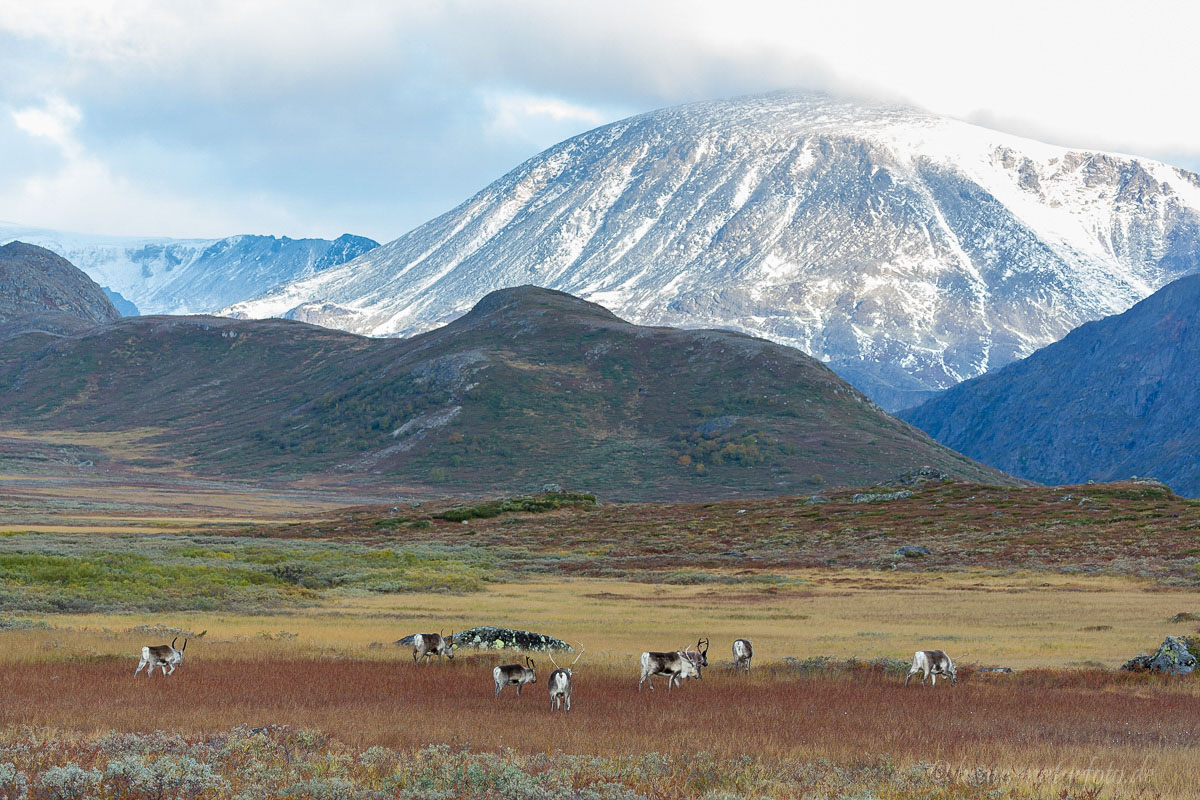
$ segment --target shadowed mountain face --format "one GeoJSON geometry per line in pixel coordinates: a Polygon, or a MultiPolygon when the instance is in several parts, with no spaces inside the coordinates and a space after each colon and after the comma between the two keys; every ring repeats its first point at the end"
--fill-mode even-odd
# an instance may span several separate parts
{"type": "Polygon", "coordinates": [[[1200,275],[1175,281],[1123,314],[1084,325],[1061,340],[994,374],[961,384],[901,414],[945,444],[1014,475],[1046,483],[1123,479],[1133,475],[1157,477],[1182,494],[1200,497],[1200,430],[1195,423],[1200,407],[1200,275]]]}
{"type": "Polygon", "coordinates": [[[412,335],[455,319],[492,289],[535,283],[592,300],[639,324],[733,329],[799,348],[829,364],[889,409],[914,405],[933,392],[1025,357],[1085,322],[1123,311],[1173,279],[1200,271],[1200,177],[1148,159],[1052,146],[902,107],[844,102],[816,94],[785,92],[668,108],[616,122],[562,142],[517,167],[458,207],[359,258],[226,309],[243,317],[287,316],[369,335],[412,335]]]}
{"type": "Polygon", "coordinates": [[[118,320],[121,316],[101,288],[68,261],[46,249],[21,242],[12,242],[0,248],[0,333],[10,334],[15,331],[38,330],[53,333],[68,333],[118,320]]]}
{"type": "Polygon", "coordinates": [[[736,333],[637,327],[622,321],[603,308],[559,292],[525,287],[493,292],[453,324],[410,339],[369,339],[287,320],[241,321],[223,318],[128,318],[85,336],[49,342],[39,336],[16,337],[0,355],[0,420],[11,426],[66,430],[140,430],[149,455],[170,459],[201,473],[286,478],[322,472],[425,484],[472,492],[531,490],[550,482],[624,499],[662,499],[813,491],[825,486],[871,483],[924,464],[969,479],[1005,483],[1006,476],[965,459],[879,409],[820,363],[793,349],[736,333]]]}

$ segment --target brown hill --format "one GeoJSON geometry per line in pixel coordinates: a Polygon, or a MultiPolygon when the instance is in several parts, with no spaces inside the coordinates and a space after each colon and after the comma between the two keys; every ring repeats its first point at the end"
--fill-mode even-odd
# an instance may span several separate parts
{"type": "Polygon", "coordinates": [[[120,319],[120,314],[99,286],[67,260],[42,247],[15,241],[0,247],[0,335],[36,330],[60,334],[76,332],[120,319]]]}
{"type": "Polygon", "coordinates": [[[467,315],[445,327],[408,340],[370,339],[286,320],[248,321],[202,317],[132,317],[73,338],[16,337],[0,357],[0,421],[10,426],[50,430],[150,430],[145,446],[202,474],[281,479],[331,472],[371,479],[430,485],[449,492],[528,491],[553,482],[615,499],[662,499],[784,493],[872,483],[925,464],[964,479],[997,483],[1012,480],[937,444],[920,431],[885,413],[822,364],[796,350],[737,333],[640,327],[622,321],[604,309],[560,292],[524,287],[490,293],[467,315]]]}

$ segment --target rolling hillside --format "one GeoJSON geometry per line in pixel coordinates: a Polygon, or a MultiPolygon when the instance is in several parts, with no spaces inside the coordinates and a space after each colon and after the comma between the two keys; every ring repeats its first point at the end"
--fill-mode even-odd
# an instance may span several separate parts
{"type": "Polygon", "coordinates": [[[737,333],[638,327],[622,321],[603,308],[559,292],[524,287],[491,293],[459,321],[411,339],[370,339],[287,320],[247,321],[206,317],[131,317],[72,339],[16,336],[0,354],[0,426],[19,429],[121,431],[142,437],[145,465],[248,478],[279,479],[334,473],[357,479],[433,485],[450,491],[529,491],[549,482],[621,499],[660,499],[815,491],[824,487],[873,483],[924,464],[973,481],[1004,482],[1009,479],[938,445],[921,432],[886,414],[817,361],[793,349],[737,333]]]}

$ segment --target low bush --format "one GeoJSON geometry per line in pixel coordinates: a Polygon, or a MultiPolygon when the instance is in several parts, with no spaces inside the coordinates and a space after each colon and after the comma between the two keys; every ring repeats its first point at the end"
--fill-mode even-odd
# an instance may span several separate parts
{"type": "Polygon", "coordinates": [[[434,516],[445,521],[458,522],[467,520],[492,518],[504,513],[542,513],[565,507],[580,507],[593,506],[597,503],[595,496],[591,494],[561,493],[548,493],[534,496],[523,496],[493,501],[472,506],[450,508],[434,516]]]}

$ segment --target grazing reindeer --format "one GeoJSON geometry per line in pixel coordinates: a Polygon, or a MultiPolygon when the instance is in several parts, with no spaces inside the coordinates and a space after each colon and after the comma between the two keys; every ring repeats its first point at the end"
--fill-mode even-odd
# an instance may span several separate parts
{"type": "Polygon", "coordinates": [[[750,664],[753,657],[753,649],[751,641],[743,638],[739,638],[733,642],[732,648],[734,659],[734,667],[735,673],[740,669],[744,669],[748,675],[750,671],[750,664]]]}
{"type": "Polygon", "coordinates": [[[936,679],[939,674],[948,678],[953,685],[957,682],[957,668],[948,655],[943,650],[924,650],[915,652],[912,664],[905,680],[905,686],[907,686],[912,676],[919,672],[923,672],[921,684],[924,685],[926,680],[932,676],[931,685],[936,686],[936,679]]]}
{"type": "Polygon", "coordinates": [[[176,649],[175,644],[178,637],[175,637],[170,645],[143,646],[141,653],[141,659],[135,672],[135,676],[148,664],[147,677],[151,676],[153,671],[156,667],[160,668],[164,677],[174,672],[177,666],[181,663],[188,640],[186,637],[182,648],[176,649]]]}
{"type": "Polygon", "coordinates": [[[681,684],[683,678],[693,678],[702,679],[701,666],[707,663],[702,653],[692,653],[690,649],[673,652],[643,652],[641,656],[641,674],[638,686],[639,693],[644,682],[649,681],[651,691],[654,691],[652,675],[668,675],[668,691],[670,692],[674,684],[681,684]]]}
{"type": "Polygon", "coordinates": [[[427,633],[419,633],[414,636],[413,647],[413,659],[415,664],[419,664],[423,659],[436,655],[440,663],[443,655],[452,660],[454,659],[453,646],[454,631],[449,637],[442,637],[441,632],[437,634],[427,633]]]}
{"type": "Polygon", "coordinates": [[[504,686],[509,685],[516,685],[518,698],[520,696],[523,686],[528,683],[536,683],[536,672],[535,662],[530,657],[525,656],[525,665],[515,664],[498,666],[494,668],[493,673],[495,684],[495,693],[494,697],[498,697],[504,686]]]}
{"type": "Polygon", "coordinates": [[[550,659],[556,668],[550,675],[548,681],[550,699],[552,712],[558,708],[563,707],[563,701],[565,700],[564,712],[569,712],[571,708],[572,676],[572,669],[584,652],[584,646],[580,643],[580,650],[574,661],[566,668],[560,667],[554,659],[552,653],[548,651],[550,659]]]}

